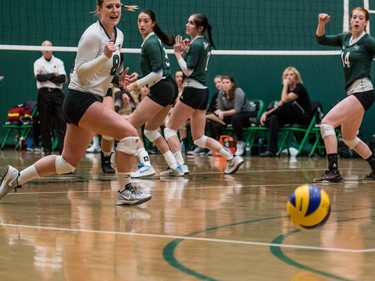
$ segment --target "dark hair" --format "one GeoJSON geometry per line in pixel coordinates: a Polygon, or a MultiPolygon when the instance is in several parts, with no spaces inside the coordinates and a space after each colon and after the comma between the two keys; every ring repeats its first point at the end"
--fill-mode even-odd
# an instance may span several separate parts
{"type": "Polygon", "coordinates": [[[163,32],[159,26],[156,21],[156,17],[155,13],[151,10],[147,9],[143,10],[139,13],[144,13],[148,15],[153,23],[155,23],[153,30],[154,32],[164,44],[169,46],[173,46],[175,42],[174,36],[168,35],[163,32]]]}
{"type": "Polygon", "coordinates": [[[235,91],[237,87],[237,85],[233,77],[228,75],[223,75],[222,78],[222,80],[227,79],[231,81],[233,85],[233,87],[229,90],[228,94],[229,98],[229,100],[233,100],[235,96],[235,91]]]}
{"type": "Polygon", "coordinates": [[[193,20],[196,26],[198,27],[202,26],[203,28],[203,35],[207,30],[208,38],[209,42],[212,47],[216,49],[216,47],[213,41],[212,36],[212,31],[211,33],[212,26],[209,24],[207,16],[203,14],[193,14],[194,20],[193,20]]]}

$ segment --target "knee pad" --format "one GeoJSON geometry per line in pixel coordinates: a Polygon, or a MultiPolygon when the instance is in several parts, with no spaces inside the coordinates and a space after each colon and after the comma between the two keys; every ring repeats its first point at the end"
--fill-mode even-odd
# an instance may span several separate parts
{"type": "Polygon", "coordinates": [[[153,143],[156,139],[160,137],[161,135],[158,130],[146,130],[145,128],[144,133],[145,137],[146,136],[148,140],[153,143]]]}
{"type": "Polygon", "coordinates": [[[113,137],[102,135],[102,138],[105,140],[109,141],[113,141],[115,139],[113,137]]]}
{"type": "Polygon", "coordinates": [[[350,149],[354,149],[358,144],[360,141],[361,140],[357,137],[352,140],[348,140],[342,139],[342,140],[350,149]]]}
{"type": "Polygon", "coordinates": [[[329,136],[331,135],[335,135],[335,131],[333,126],[331,125],[325,124],[321,124],[320,129],[322,138],[324,139],[329,136]]]}
{"type": "Polygon", "coordinates": [[[202,137],[194,141],[194,144],[202,148],[206,148],[206,144],[208,137],[204,135],[202,137]]]}
{"type": "Polygon", "coordinates": [[[166,128],[164,130],[164,135],[166,140],[173,136],[177,136],[177,131],[172,129],[166,128]]]}
{"type": "Polygon", "coordinates": [[[71,165],[62,158],[60,155],[56,157],[55,164],[56,173],[58,174],[62,174],[74,172],[76,168],[71,165]]]}
{"type": "Polygon", "coordinates": [[[126,137],[120,140],[119,141],[116,148],[116,151],[120,151],[127,154],[136,155],[137,153],[137,146],[139,138],[137,137],[126,137]]]}

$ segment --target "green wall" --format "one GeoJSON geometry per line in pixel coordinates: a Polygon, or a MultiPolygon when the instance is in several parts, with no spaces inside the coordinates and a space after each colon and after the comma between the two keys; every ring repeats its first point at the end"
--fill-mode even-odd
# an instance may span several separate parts
{"type": "MultiPolygon", "coordinates": [[[[339,33],[342,29],[342,1],[311,0],[296,0],[278,1],[274,0],[192,1],[174,1],[161,0],[157,1],[135,1],[131,3],[137,4],[142,8],[150,8],[156,12],[159,25],[169,34],[184,34],[185,24],[190,13],[201,12],[207,14],[213,27],[213,37],[218,50],[335,50],[317,45],[314,37],[318,12],[327,12],[333,16],[326,33],[339,33]]],[[[289,65],[295,66],[300,70],[302,77],[312,99],[321,100],[325,113],[336,103],[345,97],[343,75],[339,56],[228,56],[216,55],[212,57],[209,73],[210,91],[214,92],[213,77],[218,74],[228,74],[234,76],[238,85],[243,88],[249,97],[263,99],[267,105],[270,100],[279,99],[281,87],[281,73],[289,65]]],[[[95,0],[61,0],[57,2],[46,0],[25,1],[21,0],[2,0],[2,8],[0,12],[0,44],[40,45],[45,38],[51,40],[55,46],[66,46],[75,47],[84,29],[96,19],[90,12],[95,9],[95,0]]],[[[0,50],[0,70],[6,78],[0,83],[0,124],[6,120],[7,110],[12,106],[27,100],[36,100],[37,93],[33,71],[33,62],[42,55],[39,51],[22,51],[0,50]]],[[[122,21],[119,26],[125,33],[125,48],[139,48],[141,41],[136,25],[137,13],[124,12],[122,21]]],[[[361,128],[367,141],[375,131],[374,105],[366,114],[361,128]]],[[[55,56],[63,59],[67,73],[72,66],[75,55],[70,52],[55,52],[55,56]]],[[[135,71],[139,71],[138,62],[139,54],[125,54],[125,64],[135,71]]],[[[177,70],[175,58],[171,54],[172,69],[177,70]]],[[[352,7],[360,5],[361,1],[349,1],[352,7]]],[[[4,134],[4,130],[0,127],[0,139],[4,134]]],[[[375,30],[375,26],[371,26],[371,30],[375,30]]]]}

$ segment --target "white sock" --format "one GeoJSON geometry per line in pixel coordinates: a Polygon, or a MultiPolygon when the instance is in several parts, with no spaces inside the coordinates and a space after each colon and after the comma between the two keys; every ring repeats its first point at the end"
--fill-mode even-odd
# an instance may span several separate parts
{"type": "Polygon", "coordinates": [[[151,166],[150,158],[148,152],[146,151],[144,147],[142,147],[138,149],[137,148],[137,152],[140,163],[144,163],[144,165],[151,166]]]}
{"type": "Polygon", "coordinates": [[[123,189],[129,182],[130,184],[130,175],[131,173],[122,172],[118,172],[117,175],[118,180],[120,188],[121,189],[123,189]]]}
{"type": "Polygon", "coordinates": [[[21,185],[25,183],[34,179],[40,178],[40,176],[37,171],[35,165],[32,165],[28,167],[20,172],[20,176],[18,178],[18,184],[21,185]]]}
{"type": "Polygon", "coordinates": [[[234,157],[232,153],[226,148],[224,146],[220,149],[219,154],[223,156],[227,161],[233,159],[234,157]]]}
{"type": "Polygon", "coordinates": [[[171,151],[168,151],[164,153],[163,156],[165,159],[169,167],[174,170],[177,169],[178,165],[178,164],[175,157],[174,156],[171,151]]]}
{"type": "Polygon", "coordinates": [[[184,163],[184,161],[181,151],[178,151],[174,153],[174,156],[177,161],[177,162],[179,165],[183,165],[184,163]]]}

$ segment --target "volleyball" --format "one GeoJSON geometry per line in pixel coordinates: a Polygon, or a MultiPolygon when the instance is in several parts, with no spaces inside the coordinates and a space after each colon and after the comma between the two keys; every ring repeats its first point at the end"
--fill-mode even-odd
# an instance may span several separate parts
{"type": "Polygon", "coordinates": [[[293,224],[299,228],[306,229],[311,229],[319,227],[323,225],[328,219],[330,215],[331,208],[330,199],[328,195],[324,190],[311,184],[308,184],[297,187],[292,194],[291,194],[287,203],[287,212],[293,224]]]}

